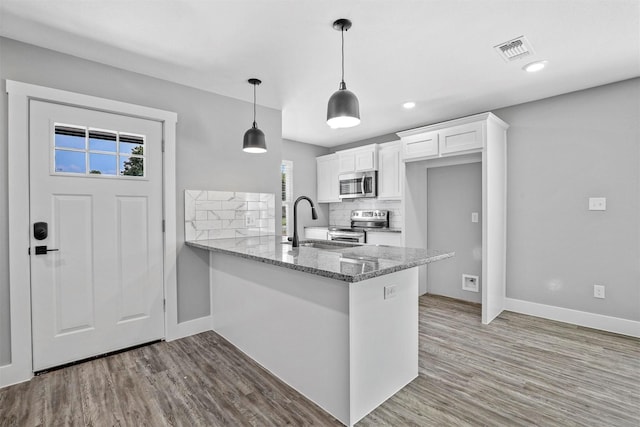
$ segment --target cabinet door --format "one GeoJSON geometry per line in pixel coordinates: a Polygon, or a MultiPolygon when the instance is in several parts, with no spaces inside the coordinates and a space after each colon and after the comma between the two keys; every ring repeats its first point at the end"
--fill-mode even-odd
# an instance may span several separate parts
{"type": "Polygon", "coordinates": [[[369,149],[361,151],[355,153],[355,171],[358,172],[368,171],[372,171],[377,169],[377,158],[375,149],[369,149]]]}
{"type": "Polygon", "coordinates": [[[338,160],[338,156],[334,154],[332,155],[317,157],[317,197],[319,203],[340,202],[339,195],[338,160]]]}
{"type": "Polygon", "coordinates": [[[457,126],[441,130],[440,133],[440,154],[446,154],[464,151],[479,149],[483,149],[483,124],[480,122],[476,122],[457,126]]]}
{"type": "Polygon", "coordinates": [[[355,172],[356,167],[355,154],[356,153],[350,152],[344,153],[338,153],[339,165],[339,174],[355,172]]]}
{"type": "Polygon", "coordinates": [[[403,178],[401,172],[402,171],[401,152],[402,147],[400,143],[396,145],[387,146],[380,149],[378,155],[379,166],[378,179],[378,199],[385,200],[399,200],[402,196],[402,188],[401,186],[403,178]]]}
{"type": "Polygon", "coordinates": [[[438,156],[439,152],[438,141],[439,136],[438,131],[434,131],[413,135],[402,138],[404,160],[412,159],[434,157],[438,156]]]}
{"type": "Polygon", "coordinates": [[[394,246],[402,246],[402,237],[401,233],[395,232],[367,232],[366,239],[367,244],[381,245],[394,246]]]}

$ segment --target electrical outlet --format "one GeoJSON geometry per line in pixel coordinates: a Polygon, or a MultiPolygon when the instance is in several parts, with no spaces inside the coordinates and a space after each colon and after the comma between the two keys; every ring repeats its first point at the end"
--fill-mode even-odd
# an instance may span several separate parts
{"type": "Polygon", "coordinates": [[[472,223],[476,223],[478,222],[479,218],[478,212],[473,212],[472,211],[471,218],[472,223]]]}
{"type": "Polygon", "coordinates": [[[245,226],[248,227],[257,226],[257,220],[258,222],[257,214],[254,212],[247,212],[245,215],[245,226]]]}
{"type": "Polygon", "coordinates": [[[604,299],[605,297],[605,286],[603,285],[594,285],[594,297],[604,299]]]}
{"type": "Polygon", "coordinates": [[[389,285],[384,287],[384,299],[388,299],[396,297],[397,289],[396,285],[389,285]]]}

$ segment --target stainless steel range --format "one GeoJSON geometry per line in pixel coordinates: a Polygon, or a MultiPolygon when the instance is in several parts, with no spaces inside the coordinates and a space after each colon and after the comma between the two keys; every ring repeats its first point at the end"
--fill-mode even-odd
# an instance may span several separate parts
{"type": "Polygon", "coordinates": [[[350,218],[351,222],[349,227],[333,226],[329,228],[328,239],[337,241],[361,243],[366,243],[366,230],[389,228],[389,210],[352,210],[350,218]]]}

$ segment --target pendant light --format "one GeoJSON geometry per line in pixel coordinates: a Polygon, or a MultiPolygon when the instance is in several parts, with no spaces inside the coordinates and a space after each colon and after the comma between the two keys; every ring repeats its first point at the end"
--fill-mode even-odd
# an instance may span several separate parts
{"type": "Polygon", "coordinates": [[[342,44],[342,78],[339,86],[339,90],[332,95],[329,100],[327,110],[327,124],[332,128],[346,128],[355,126],[360,123],[359,102],[355,94],[347,89],[344,80],[344,32],[350,29],[352,25],[351,21],[347,19],[338,19],[333,24],[333,28],[341,32],[342,44]]]}
{"type": "Polygon", "coordinates": [[[250,153],[264,153],[267,151],[265,137],[264,133],[257,127],[256,118],[256,86],[262,83],[260,79],[252,78],[247,81],[254,86],[253,116],[253,124],[251,128],[245,132],[243,142],[243,151],[250,153]]]}

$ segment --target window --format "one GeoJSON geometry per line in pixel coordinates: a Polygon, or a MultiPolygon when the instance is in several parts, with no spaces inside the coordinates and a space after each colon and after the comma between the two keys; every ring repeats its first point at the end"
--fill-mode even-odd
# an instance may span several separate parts
{"type": "Polygon", "coordinates": [[[144,177],[145,156],[144,152],[145,136],[115,131],[97,129],[71,125],[56,124],[54,133],[53,150],[54,173],[61,174],[71,174],[114,177],[120,176],[135,177],[144,177]]]}
{"type": "Polygon", "coordinates": [[[292,228],[293,226],[291,217],[292,213],[293,185],[293,162],[291,161],[283,160],[281,164],[281,177],[282,199],[282,235],[292,235],[293,231],[292,228]]]}

